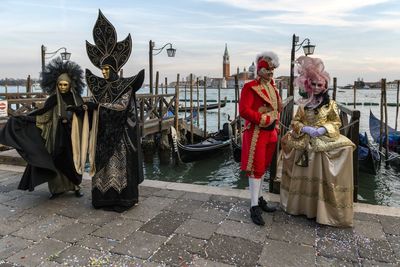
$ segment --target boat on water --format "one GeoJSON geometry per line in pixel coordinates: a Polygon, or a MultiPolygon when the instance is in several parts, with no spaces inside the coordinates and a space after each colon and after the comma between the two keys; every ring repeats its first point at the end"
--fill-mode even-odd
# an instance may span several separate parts
{"type": "Polygon", "coordinates": [[[171,133],[175,152],[177,153],[179,158],[182,162],[187,163],[212,158],[213,155],[216,155],[222,152],[226,149],[230,147],[230,143],[229,134],[230,133],[226,134],[226,128],[224,123],[224,130],[211,135],[206,139],[198,143],[192,144],[183,144],[178,140],[178,136],[175,128],[171,126],[171,133]]]}
{"type": "MultiPolygon", "coordinates": [[[[381,120],[379,119],[370,111],[369,123],[370,133],[373,139],[376,143],[378,143],[382,140],[383,147],[386,143],[386,130],[384,126],[383,129],[383,137],[381,139],[380,134],[381,120]]],[[[388,130],[388,136],[389,150],[398,153],[400,153],[400,131],[396,131],[393,127],[387,126],[388,130]]]]}
{"type": "MultiPolygon", "coordinates": [[[[218,109],[219,104],[217,103],[213,104],[210,104],[206,105],[207,110],[218,109]]],[[[187,111],[185,112],[190,112],[190,107],[181,107],[180,105],[179,110],[179,112],[182,112],[187,111]]],[[[226,96],[224,99],[225,100],[220,101],[220,106],[221,108],[226,106],[227,100],[226,96]]],[[[199,108],[200,111],[203,111],[205,106],[204,105],[200,105],[199,108]]],[[[193,110],[197,110],[197,107],[193,107],[193,110]]]]}
{"type": "Polygon", "coordinates": [[[376,175],[378,171],[380,159],[380,155],[378,150],[372,145],[370,143],[366,132],[364,132],[364,134],[359,133],[358,159],[360,172],[368,173],[369,174],[376,175]]]}
{"type": "MultiPolygon", "coordinates": [[[[387,126],[388,132],[388,143],[389,153],[388,160],[391,166],[397,169],[400,169],[400,132],[389,126],[387,126]]],[[[374,141],[375,141],[378,145],[381,141],[384,148],[386,145],[386,127],[383,127],[382,138],[380,134],[381,120],[379,119],[370,111],[369,124],[370,133],[374,141]]]]}

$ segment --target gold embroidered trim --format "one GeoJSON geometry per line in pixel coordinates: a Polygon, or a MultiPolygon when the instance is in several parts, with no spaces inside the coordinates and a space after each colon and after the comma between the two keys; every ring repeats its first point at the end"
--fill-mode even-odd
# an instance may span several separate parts
{"type": "Polygon", "coordinates": [[[339,203],[334,200],[327,198],[320,197],[318,193],[308,193],[301,191],[289,191],[289,187],[287,187],[281,184],[281,189],[285,190],[286,191],[291,195],[298,195],[307,197],[315,199],[317,199],[326,203],[335,208],[340,209],[352,209],[353,207],[353,203],[351,200],[350,203],[339,203]]]}
{"type": "Polygon", "coordinates": [[[252,172],[253,170],[253,164],[255,151],[258,138],[258,137],[260,130],[258,126],[256,125],[255,124],[250,147],[250,148],[248,161],[246,169],[246,171],[252,172]]]}
{"type": "Polygon", "coordinates": [[[268,114],[264,113],[261,115],[260,126],[261,127],[267,127],[268,125],[266,123],[267,119],[267,115],[268,114]]]}

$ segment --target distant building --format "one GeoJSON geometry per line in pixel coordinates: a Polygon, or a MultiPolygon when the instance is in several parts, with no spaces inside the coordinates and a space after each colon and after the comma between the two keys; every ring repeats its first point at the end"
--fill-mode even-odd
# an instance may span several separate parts
{"type": "Polygon", "coordinates": [[[223,78],[228,79],[230,75],[230,63],[228,51],[227,46],[227,44],[225,44],[225,49],[223,57],[223,73],[222,77],[225,77],[223,78]]]}

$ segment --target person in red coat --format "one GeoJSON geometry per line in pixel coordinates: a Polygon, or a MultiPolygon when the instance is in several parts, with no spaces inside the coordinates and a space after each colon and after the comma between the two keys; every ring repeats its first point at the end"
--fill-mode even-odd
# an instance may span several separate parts
{"type": "Polygon", "coordinates": [[[276,211],[275,207],[268,206],[262,195],[262,179],[271,161],[276,148],[276,144],[278,140],[279,126],[279,117],[282,107],[281,98],[275,86],[273,78],[274,71],[279,65],[279,60],[277,55],[272,52],[264,52],[256,56],[257,68],[257,78],[245,84],[242,89],[239,104],[239,109],[240,115],[245,121],[245,125],[242,138],[241,170],[245,171],[249,179],[249,186],[251,197],[251,205],[250,212],[252,221],[258,225],[264,225],[265,223],[261,215],[262,211],[271,212],[276,211]]]}

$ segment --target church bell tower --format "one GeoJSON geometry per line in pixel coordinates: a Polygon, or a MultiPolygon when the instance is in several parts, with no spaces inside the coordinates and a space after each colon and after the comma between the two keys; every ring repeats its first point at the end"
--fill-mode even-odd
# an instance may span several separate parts
{"type": "Polygon", "coordinates": [[[228,51],[227,46],[227,44],[225,44],[225,49],[223,57],[223,77],[227,80],[229,78],[230,74],[230,64],[228,51]]]}

